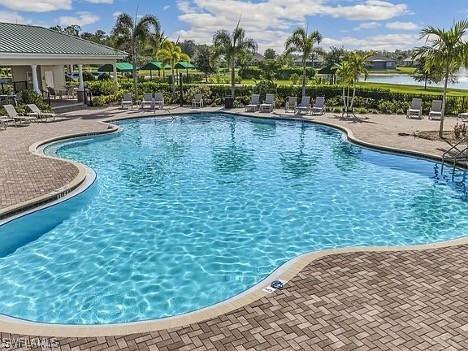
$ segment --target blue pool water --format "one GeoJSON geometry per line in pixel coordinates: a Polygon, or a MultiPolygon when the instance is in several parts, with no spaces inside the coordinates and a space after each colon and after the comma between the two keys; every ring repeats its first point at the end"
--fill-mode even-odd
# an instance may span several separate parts
{"type": "Polygon", "coordinates": [[[87,191],[63,203],[0,226],[0,313],[35,321],[77,324],[101,324],[153,319],[185,313],[222,301],[251,287],[288,260],[303,253],[330,248],[356,246],[379,246],[429,243],[464,236],[468,227],[468,211],[465,174],[459,171],[454,180],[440,176],[440,165],[429,161],[369,150],[346,142],[341,132],[331,128],[293,121],[276,121],[209,114],[162,119],[144,119],[119,122],[124,132],[115,135],[65,143],[56,152],[59,156],[85,163],[97,172],[97,180],[87,191]]]}

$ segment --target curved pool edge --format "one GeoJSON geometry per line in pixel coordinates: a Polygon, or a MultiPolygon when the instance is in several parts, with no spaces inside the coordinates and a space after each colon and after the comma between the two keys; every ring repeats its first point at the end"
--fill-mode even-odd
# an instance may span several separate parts
{"type": "Polygon", "coordinates": [[[0,315],[0,331],[8,333],[36,336],[37,335],[53,337],[89,337],[114,336],[148,332],[183,327],[193,323],[201,322],[230,312],[263,298],[280,292],[269,293],[263,290],[270,285],[273,280],[279,279],[285,282],[285,289],[289,288],[286,283],[296,276],[304,268],[312,262],[330,255],[347,254],[362,252],[387,252],[432,250],[459,246],[468,244],[468,237],[447,241],[421,245],[389,247],[357,247],[330,249],[302,254],[290,260],[281,266],[266,278],[246,291],[214,305],[181,315],[159,319],[136,322],[99,325],[80,325],[52,324],[33,322],[11,317],[0,315]]]}
{"type": "MultiPolygon", "coordinates": [[[[279,279],[286,283],[294,277],[306,266],[316,260],[330,255],[363,252],[383,252],[418,251],[458,246],[468,244],[468,235],[460,238],[446,241],[419,245],[384,247],[353,247],[316,251],[303,254],[291,259],[279,267],[264,279],[247,290],[228,299],[207,307],[191,312],[171,317],[136,322],[96,325],[83,325],[53,324],[29,321],[0,314],[0,331],[15,334],[53,336],[58,337],[86,337],[113,336],[167,329],[185,326],[189,324],[203,321],[227,313],[270,295],[264,288],[270,285],[272,281],[279,279]]],[[[77,138],[104,135],[116,132],[122,129],[111,122],[125,120],[172,116],[171,112],[155,115],[143,115],[112,118],[108,118],[98,122],[108,126],[108,130],[92,132],[68,134],[36,142],[29,147],[30,152],[41,157],[61,160],[69,163],[78,168],[79,173],[71,182],[59,189],[27,201],[0,210],[0,221],[32,212],[50,204],[67,200],[66,195],[74,191],[79,193],[87,188],[78,189],[86,181],[87,173],[87,167],[77,162],[45,154],[42,149],[53,143],[77,138]]],[[[291,121],[300,121],[335,128],[343,132],[349,142],[368,148],[438,161],[443,160],[440,155],[370,143],[357,138],[349,128],[332,122],[316,120],[304,117],[275,114],[251,114],[234,111],[221,110],[217,111],[198,111],[178,112],[178,116],[182,115],[208,113],[222,113],[245,117],[291,121]]],[[[466,165],[456,163],[459,168],[467,169],[466,165]]]]}
{"type": "Polygon", "coordinates": [[[82,137],[105,135],[119,131],[119,127],[110,123],[98,122],[108,125],[108,130],[83,133],[72,133],[39,141],[29,146],[29,152],[40,157],[54,159],[69,163],[78,169],[78,174],[72,181],[60,188],[53,191],[31,199],[7,207],[0,210],[0,221],[7,221],[14,217],[22,215],[29,211],[38,209],[40,207],[61,199],[66,200],[65,196],[78,189],[86,180],[88,170],[86,166],[81,164],[81,163],[45,154],[43,151],[45,147],[56,142],[82,137]]]}

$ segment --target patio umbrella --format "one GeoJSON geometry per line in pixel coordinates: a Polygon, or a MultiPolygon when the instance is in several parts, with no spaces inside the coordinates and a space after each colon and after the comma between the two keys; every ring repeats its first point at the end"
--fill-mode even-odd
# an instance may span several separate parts
{"type": "Polygon", "coordinates": [[[170,69],[170,66],[159,61],[150,61],[143,66],[138,69],[141,70],[149,70],[151,79],[152,79],[152,70],[156,70],[160,72],[161,70],[170,69]]]}
{"type": "MultiPolygon", "coordinates": [[[[120,62],[116,63],[116,71],[120,73],[125,73],[132,72],[133,68],[133,66],[131,63],[125,62],[120,62]]],[[[113,72],[113,65],[111,64],[106,64],[98,68],[98,72],[113,72]]]]}
{"type": "Polygon", "coordinates": [[[185,61],[179,61],[175,66],[176,69],[186,69],[188,76],[188,69],[192,69],[197,68],[194,65],[189,62],[185,61]]]}

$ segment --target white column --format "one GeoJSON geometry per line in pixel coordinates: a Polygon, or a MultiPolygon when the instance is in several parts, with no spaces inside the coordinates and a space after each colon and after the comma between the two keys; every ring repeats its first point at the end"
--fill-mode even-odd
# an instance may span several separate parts
{"type": "Polygon", "coordinates": [[[117,82],[117,73],[116,62],[114,62],[113,65],[113,77],[115,82],[117,82]]]}
{"type": "Polygon", "coordinates": [[[32,66],[31,64],[32,74],[32,79],[33,89],[36,93],[40,94],[41,92],[39,86],[37,72],[37,65],[33,64],[32,66]]]}
{"type": "Polygon", "coordinates": [[[79,91],[84,91],[84,87],[83,70],[83,65],[81,64],[78,65],[79,71],[79,91]]]}

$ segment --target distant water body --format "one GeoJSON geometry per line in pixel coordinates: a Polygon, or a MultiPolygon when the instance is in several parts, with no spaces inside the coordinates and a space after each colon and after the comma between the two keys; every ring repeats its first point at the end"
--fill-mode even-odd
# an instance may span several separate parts
{"type": "MultiPolygon", "coordinates": [[[[411,75],[403,74],[370,74],[366,81],[370,82],[383,83],[393,84],[412,85],[424,85],[424,82],[418,82],[411,77],[411,75]]],[[[468,70],[461,70],[457,75],[457,83],[450,83],[449,86],[451,88],[464,89],[468,89],[468,70]]],[[[438,84],[428,84],[428,86],[439,87],[443,87],[443,82],[438,84]]]]}

